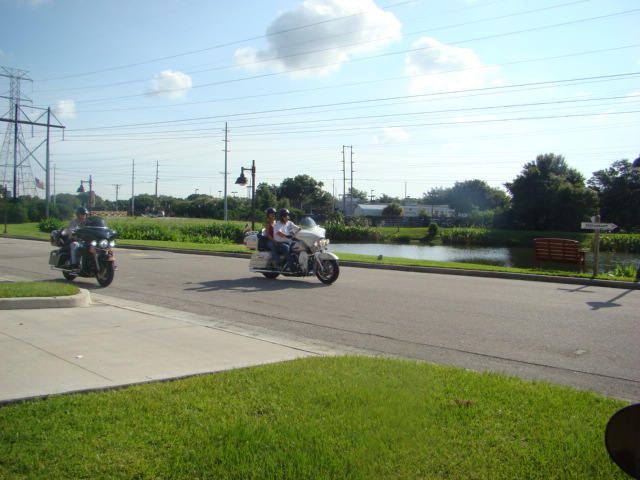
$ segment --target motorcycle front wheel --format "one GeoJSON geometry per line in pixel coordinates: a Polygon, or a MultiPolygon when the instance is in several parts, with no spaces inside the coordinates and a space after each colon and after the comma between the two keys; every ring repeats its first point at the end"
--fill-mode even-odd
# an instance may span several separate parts
{"type": "Polygon", "coordinates": [[[112,282],[114,278],[115,274],[115,266],[114,262],[100,262],[100,268],[96,275],[96,278],[100,286],[105,287],[109,286],[112,282]]]}
{"type": "Polygon", "coordinates": [[[338,262],[335,260],[321,260],[319,265],[316,266],[316,275],[319,280],[323,283],[328,284],[335,282],[338,278],[340,271],[338,262]]]}

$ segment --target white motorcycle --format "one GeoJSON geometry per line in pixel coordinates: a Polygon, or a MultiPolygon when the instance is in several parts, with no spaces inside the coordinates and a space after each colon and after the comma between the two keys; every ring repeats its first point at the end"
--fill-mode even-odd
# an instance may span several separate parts
{"type": "MultiPolygon", "coordinates": [[[[339,275],[338,257],[334,254],[327,251],[330,242],[325,236],[326,231],[315,223],[312,218],[305,218],[300,225],[302,229],[293,236],[290,249],[293,265],[292,271],[285,271],[275,266],[271,251],[266,245],[264,234],[264,229],[260,232],[251,231],[246,233],[244,240],[245,246],[251,250],[258,250],[251,257],[249,271],[262,273],[267,278],[276,278],[280,275],[295,277],[316,276],[323,283],[330,284],[336,281],[339,275]]],[[[284,259],[281,259],[281,264],[284,264],[284,259]]]]}

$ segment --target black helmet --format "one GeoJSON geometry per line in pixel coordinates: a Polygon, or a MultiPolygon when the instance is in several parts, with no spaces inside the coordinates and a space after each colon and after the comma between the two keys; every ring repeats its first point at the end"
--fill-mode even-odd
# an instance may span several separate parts
{"type": "Polygon", "coordinates": [[[78,215],[83,214],[88,215],[89,212],[88,212],[87,208],[83,207],[79,207],[76,211],[76,215],[78,215]]]}
{"type": "Polygon", "coordinates": [[[269,207],[265,212],[268,217],[271,214],[277,214],[277,212],[275,208],[271,207],[269,207]]]}
{"type": "Polygon", "coordinates": [[[283,208],[277,211],[277,216],[280,221],[284,215],[289,216],[290,216],[290,211],[284,208],[283,208]]]}

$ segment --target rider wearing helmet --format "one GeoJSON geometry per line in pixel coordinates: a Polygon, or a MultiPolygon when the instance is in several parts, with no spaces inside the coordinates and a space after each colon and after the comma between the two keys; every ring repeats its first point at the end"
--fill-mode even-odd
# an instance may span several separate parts
{"type": "Polygon", "coordinates": [[[276,215],[277,213],[274,207],[269,207],[265,212],[268,220],[265,226],[265,231],[266,245],[270,248],[275,266],[280,269],[280,257],[277,250],[277,242],[274,237],[274,226],[276,222],[276,215]]]}
{"type": "Polygon", "coordinates": [[[290,212],[284,208],[277,211],[278,221],[274,227],[274,237],[277,243],[277,248],[278,252],[283,253],[286,259],[285,270],[291,270],[293,266],[290,252],[291,236],[302,229],[289,220],[290,212]]]}
{"type": "MultiPolygon", "coordinates": [[[[84,226],[89,212],[86,207],[79,207],[76,211],[76,217],[71,221],[67,227],[70,233],[70,236],[73,236],[74,231],[84,226]]],[[[78,269],[79,268],[77,256],[77,251],[79,247],[79,243],[76,241],[70,242],[71,268],[74,269],[78,269]]]]}

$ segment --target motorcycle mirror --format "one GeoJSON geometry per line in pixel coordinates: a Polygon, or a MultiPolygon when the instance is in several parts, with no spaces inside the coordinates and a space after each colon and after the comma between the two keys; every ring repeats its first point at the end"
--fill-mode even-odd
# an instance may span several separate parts
{"type": "Polygon", "coordinates": [[[624,408],[615,413],[610,419],[607,425],[605,433],[605,444],[608,452],[611,458],[622,470],[635,479],[640,479],[640,404],[635,404],[624,408]]]}

